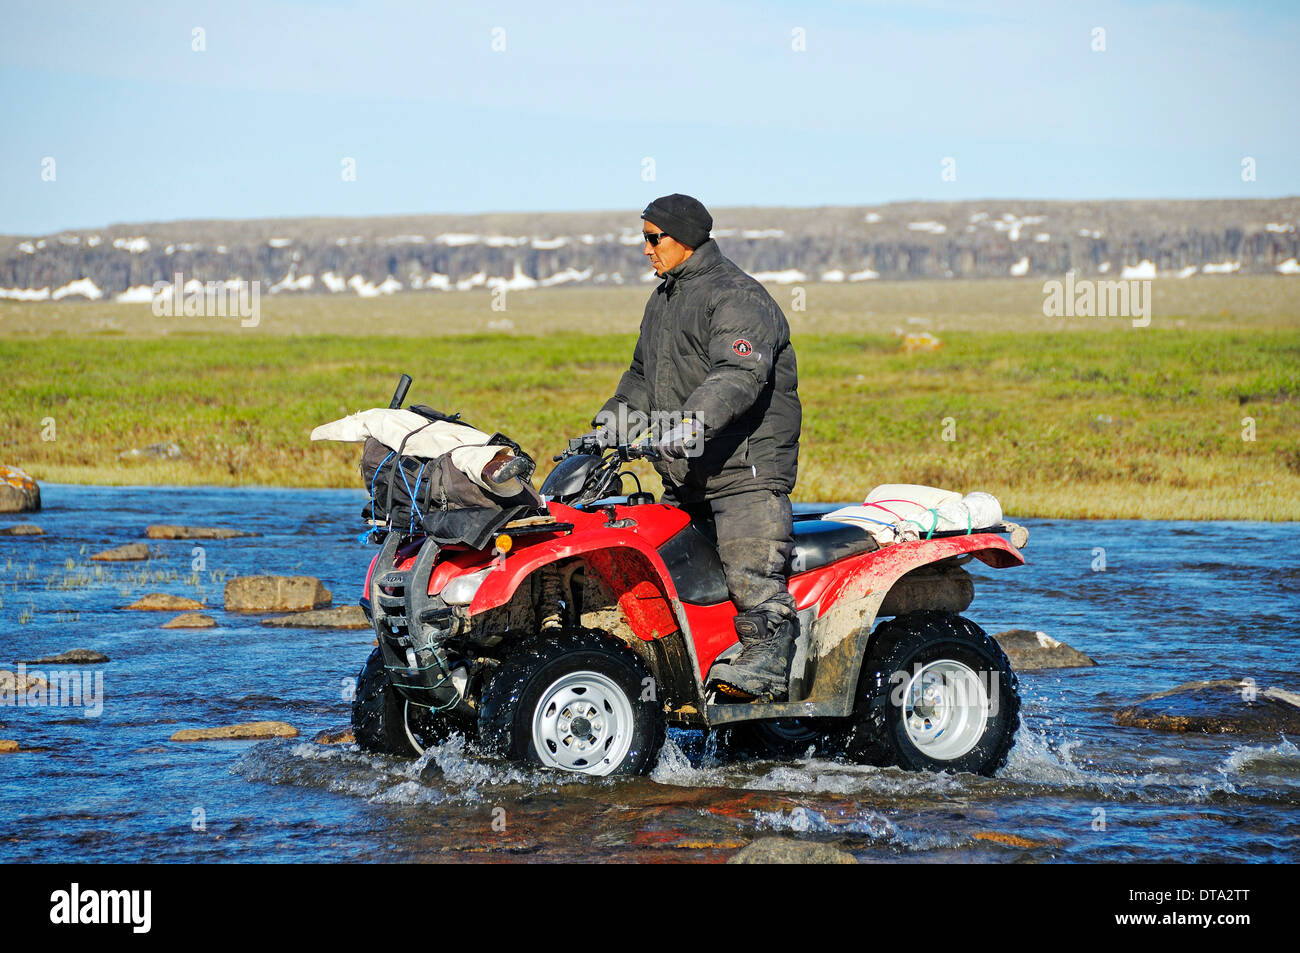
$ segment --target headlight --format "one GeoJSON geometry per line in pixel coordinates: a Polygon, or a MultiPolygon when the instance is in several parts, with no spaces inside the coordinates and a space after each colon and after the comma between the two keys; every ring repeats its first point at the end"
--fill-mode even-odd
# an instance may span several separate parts
{"type": "Polygon", "coordinates": [[[450,605],[457,605],[466,606],[471,603],[476,593],[493,568],[491,567],[473,573],[460,576],[454,579],[443,588],[440,595],[444,602],[450,605]]]}

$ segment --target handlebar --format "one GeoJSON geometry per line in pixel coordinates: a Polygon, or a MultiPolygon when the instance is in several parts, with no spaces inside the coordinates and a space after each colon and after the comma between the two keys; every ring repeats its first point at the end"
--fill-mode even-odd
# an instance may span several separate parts
{"type": "Polygon", "coordinates": [[[656,460],[660,459],[661,455],[653,443],[649,439],[602,449],[595,436],[584,436],[568,440],[568,450],[552,459],[556,462],[577,455],[600,455],[611,450],[621,462],[626,462],[639,459],[656,460]]]}

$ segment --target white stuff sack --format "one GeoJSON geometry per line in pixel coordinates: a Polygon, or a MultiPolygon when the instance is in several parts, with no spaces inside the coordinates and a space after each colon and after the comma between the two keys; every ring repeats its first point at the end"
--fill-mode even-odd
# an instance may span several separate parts
{"type": "Polygon", "coordinates": [[[467,425],[442,421],[433,421],[415,412],[403,409],[374,408],[314,428],[310,439],[361,443],[371,436],[395,451],[399,449],[406,455],[432,459],[450,451],[451,462],[478,486],[492,493],[500,489],[489,486],[482,478],[482,470],[498,455],[514,456],[508,447],[486,445],[491,436],[467,425]]]}
{"type": "Polygon", "coordinates": [[[953,491],[917,485],[889,484],[875,487],[861,505],[848,506],[824,515],[823,519],[849,523],[866,529],[880,546],[919,539],[937,532],[970,532],[993,529],[1003,523],[1000,503],[990,494],[978,491],[963,496],[953,491]]]}

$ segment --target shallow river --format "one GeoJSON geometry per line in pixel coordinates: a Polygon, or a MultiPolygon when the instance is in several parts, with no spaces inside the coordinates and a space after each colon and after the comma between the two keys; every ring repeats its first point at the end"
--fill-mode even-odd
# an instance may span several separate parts
{"type": "Polygon", "coordinates": [[[279,629],[221,610],[223,579],[255,572],[316,575],[334,592],[334,605],[355,602],[373,547],[359,542],[361,492],[251,489],[48,487],[43,513],[0,518],[0,526],[35,521],[44,537],[0,537],[0,665],[80,647],[104,652],[102,714],[71,707],[0,707],[0,736],[41,751],[0,755],[0,861],[640,860],[723,860],[758,835],[777,833],[830,842],[866,861],[1295,861],[1300,854],[1300,738],[1191,736],[1115,727],[1111,713],[1133,699],[1195,679],[1253,676],[1258,685],[1300,690],[1295,640],[1300,632],[1300,524],[1032,521],[1027,567],[995,571],[975,562],[976,599],[966,614],[991,633],[1018,627],[1044,631],[1097,659],[1099,668],[1021,675],[1022,726],[1008,766],[994,779],[851,766],[817,758],[726,764],[701,733],[673,731],[651,778],[619,781],[562,776],[478,758],[455,741],[413,763],[311,742],[317,731],[348,725],[344,688],[370,652],[371,632],[279,629]],[[259,534],[225,541],[155,541],[148,563],[90,563],[99,550],[140,539],[147,523],[226,526],[259,534]],[[161,591],[206,601],[219,626],[204,630],[161,630],[170,614],[119,611],[141,594],[161,591]],[[287,721],[302,731],[298,740],[174,744],[173,731],[257,720],[287,721]]]}

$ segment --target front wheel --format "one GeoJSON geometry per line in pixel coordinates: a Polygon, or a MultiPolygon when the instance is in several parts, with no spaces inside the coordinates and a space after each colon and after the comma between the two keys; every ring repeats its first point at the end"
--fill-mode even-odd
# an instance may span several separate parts
{"type": "Polygon", "coordinates": [[[1017,678],[999,645],[971,621],[951,613],[927,611],[907,614],[880,624],[872,635],[871,644],[860,675],[851,731],[845,753],[853,760],[876,765],[894,765],[913,770],[975,773],[990,776],[1005,765],[1020,721],[1017,678]]]}
{"type": "Polygon", "coordinates": [[[575,631],[526,647],[503,663],[482,691],[479,719],[480,741],[491,752],[546,767],[591,775],[644,774],[653,766],[665,739],[666,726],[653,680],[636,653],[615,638],[598,632],[575,631]]]}
{"type": "Polygon", "coordinates": [[[357,679],[356,693],[352,706],[352,728],[358,745],[364,750],[407,757],[419,757],[428,748],[444,742],[453,732],[473,736],[474,723],[443,712],[435,712],[410,702],[401,696],[393,685],[380,650],[374,649],[357,679]]]}

